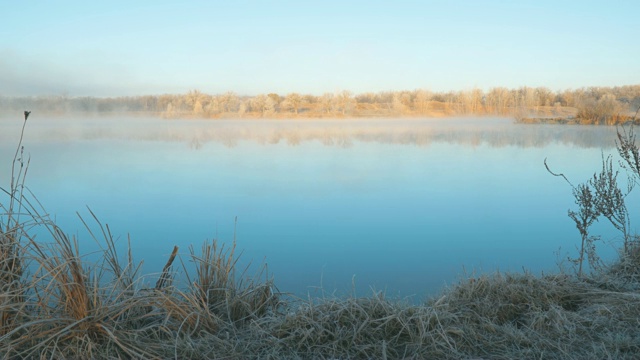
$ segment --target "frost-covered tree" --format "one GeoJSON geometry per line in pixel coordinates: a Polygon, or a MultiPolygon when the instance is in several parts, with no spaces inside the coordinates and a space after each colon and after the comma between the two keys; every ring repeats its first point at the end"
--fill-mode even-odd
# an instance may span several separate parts
{"type": "Polygon", "coordinates": [[[297,115],[300,107],[303,103],[304,99],[300,94],[296,93],[291,93],[286,96],[284,100],[281,104],[282,107],[287,110],[291,110],[297,115]]]}

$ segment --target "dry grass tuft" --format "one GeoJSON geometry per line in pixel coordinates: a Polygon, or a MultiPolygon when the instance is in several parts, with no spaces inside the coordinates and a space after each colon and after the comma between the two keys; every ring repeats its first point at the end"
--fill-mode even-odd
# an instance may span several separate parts
{"type": "Polygon", "coordinates": [[[280,301],[274,286],[273,280],[269,278],[265,268],[255,277],[246,277],[247,268],[240,274],[236,274],[237,257],[234,257],[235,249],[235,241],[229,249],[225,249],[223,245],[221,246],[214,240],[203,244],[200,256],[195,252],[193,246],[189,247],[191,260],[195,265],[196,275],[194,280],[189,279],[191,290],[189,297],[196,306],[204,311],[234,323],[241,323],[273,313],[277,310],[280,301]],[[256,282],[256,280],[264,277],[264,282],[256,282]]]}

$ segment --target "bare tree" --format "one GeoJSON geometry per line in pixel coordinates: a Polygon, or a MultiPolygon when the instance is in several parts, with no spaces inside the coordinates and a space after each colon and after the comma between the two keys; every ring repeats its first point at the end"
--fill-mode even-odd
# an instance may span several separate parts
{"type": "Polygon", "coordinates": [[[353,99],[353,95],[349,90],[344,90],[333,97],[335,107],[344,115],[345,115],[352,110],[355,104],[355,100],[353,99]]]}
{"type": "Polygon", "coordinates": [[[413,102],[413,106],[414,110],[418,112],[419,114],[423,115],[427,114],[429,106],[429,102],[431,98],[432,94],[428,91],[423,89],[418,90],[414,91],[413,102]]]}
{"type": "Polygon", "coordinates": [[[191,107],[191,111],[195,114],[199,115],[204,112],[204,106],[203,104],[206,98],[206,96],[198,90],[192,90],[187,93],[184,98],[187,105],[191,107]]]}
{"type": "Polygon", "coordinates": [[[402,114],[406,112],[407,110],[407,106],[402,102],[401,97],[402,93],[394,93],[392,101],[392,107],[394,111],[398,114],[402,114]]]}
{"type": "Polygon", "coordinates": [[[497,87],[490,90],[486,97],[486,101],[489,108],[488,111],[495,114],[500,115],[506,115],[510,113],[510,109],[513,105],[513,98],[509,94],[509,89],[502,87],[497,87]]]}
{"type": "Polygon", "coordinates": [[[234,112],[238,110],[239,103],[239,99],[237,95],[233,92],[230,92],[230,91],[218,97],[220,102],[222,112],[234,112]]]}
{"type": "Polygon", "coordinates": [[[550,106],[554,104],[555,102],[555,97],[553,93],[549,88],[543,87],[537,87],[535,90],[537,99],[538,101],[537,106],[550,106]]]}
{"type": "Polygon", "coordinates": [[[332,110],[334,101],[334,95],[331,93],[326,93],[321,96],[319,100],[320,107],[323,113],[330,114],[332,110]]]}
{"type": "Polygon", "coordinates": [[[285,98],[281,106],[285,109],[289,109],[291,110],[297,115],[300,107],[303,103],[304,99],[300,94],[296,93],[289,93],[285,98]]]}
{"type": "Polygon", "coordinates": [[[238,107],[238,111],[237,112],[238,116],[242,118],[245,114],[247,110],[247,105],[245,101],[240,101],[240,103],[238,107]]]}
{"type": "Polygon", "coordinates": [[[271,115],[275,112],[275,102],[272,97],[262,94],[261,94],[251,99],[250,103],[252,111],[258,112],[263,117],[271,115]]]}

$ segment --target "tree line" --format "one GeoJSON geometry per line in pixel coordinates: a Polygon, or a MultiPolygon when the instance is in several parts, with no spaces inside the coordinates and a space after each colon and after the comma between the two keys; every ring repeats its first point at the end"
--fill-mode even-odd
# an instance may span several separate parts
{"type": "Polygon", "coordinates": [[[511,116],[521,120],[540,118],[553,118],[578,119],[582,123],[611,124],[628,120],[634,110],[640,107],[640,84],[615,87],[591,87],[569,90],[553,91],[545,87],[522,87],[515,89],[496,87],[487,91],[477,88],[462,91],[434,92],[427,90],[369,92],[357,94],[347,91],[319,95],[303,94],[294,92],[284,95],[273,93],[245,96],[232,92],[217,94],[207,94],[195,89],[184,94],[173,94],[115,97],[71,97],[63,95],[30,97],[0,97],[0,112],[22,111],[27,108],[50,114],[62,114],[70,112],[121,113],[161,116],[171,118],[286,118],[309,117],[376,117],[488,115],[511,116]]]}

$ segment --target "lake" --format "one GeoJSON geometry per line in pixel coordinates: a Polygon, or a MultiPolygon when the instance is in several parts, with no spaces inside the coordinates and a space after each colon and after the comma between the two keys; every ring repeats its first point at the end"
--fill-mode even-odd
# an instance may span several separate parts
{"type": "MultiPolygon", "coordinates": [[[[90,220],[87,205],[125,246],[129,233],[135,259],[144,261],[143,272],[156,275],[161,269],[175,244],[186,261],[190,243],[198,250],[205,239],[216,238],[229,245],[236,237],[238,249],[243,251],[240,264],[267,264],[279,290],[301,296],[325,293],[368,295],[372,289],[385,290],[388,296],[421,299],[434,294],[467,274],[505,271],[558,272],[558,262],[575,253],[580,237],[566,210],[575,207],[569,184],[547,172],[542,162],[546,157],[553,171],[565,173],[575,184],[586,180],[600,167],[601,154],[614,153],[615,128],[598,126],[524,125],[500,118],[306,120],[181,120],[95,117],[43,118],[34,113],[27,124],[24,146],[31,159],[26,184],[65,231],[78,236],[82,254],[97,250],[75,212],[90,220]]],[[[21,126],[21,117],[0,119],[0,182],[5,189],[9,184],[11,162],[21,126]]],[[[593,231],[603,235],[602,253],[611,260],[622,239],[602,220],[593,231]]]]}

